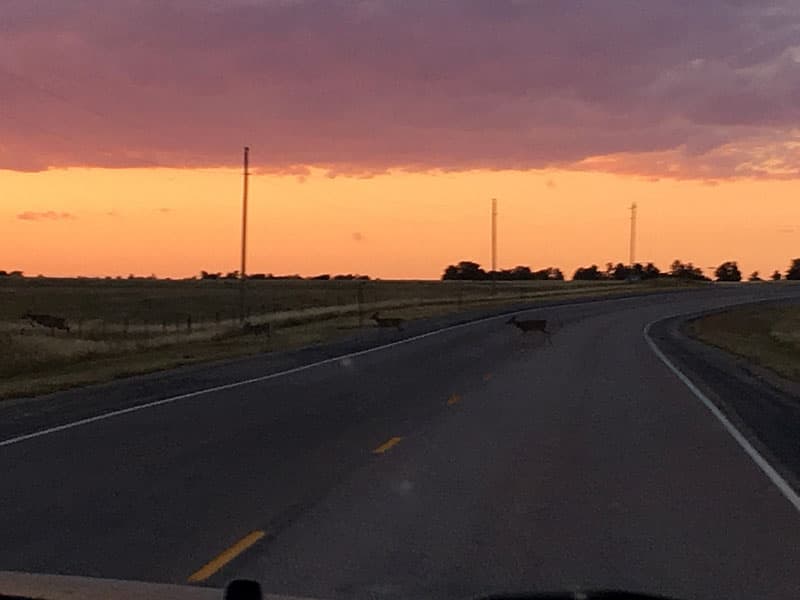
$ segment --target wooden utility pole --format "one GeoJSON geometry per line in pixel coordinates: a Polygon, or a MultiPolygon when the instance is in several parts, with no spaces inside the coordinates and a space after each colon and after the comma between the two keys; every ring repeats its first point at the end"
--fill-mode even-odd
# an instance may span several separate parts
{"type": "Polygon", "coordinates": [[[629,260],[629,265],[632,266],[635,262],[635,253],[636,231],[637,205],[634,201],[630,208],[631,212],[630,233],[629,260]]]}
{"type": "Polygon", "coordinates": [[[496,295],[496,281],[497,259],[497,202],[496,198],[492,198],[491,227],[492,276],[492,289],[491,291],[492,295],[496,295]]]}
{"type": "Polygon", "coordinates": [[[243,166],[243,201],[242,222],[241,245],[241,263],[239,276],[240,278],[240,321],[244,321],[246,316],[246,295],[247,267],[246,263],[247,255],[247,231],[248,209],[249,175],[249,147],[244,147],[243,166]]]}

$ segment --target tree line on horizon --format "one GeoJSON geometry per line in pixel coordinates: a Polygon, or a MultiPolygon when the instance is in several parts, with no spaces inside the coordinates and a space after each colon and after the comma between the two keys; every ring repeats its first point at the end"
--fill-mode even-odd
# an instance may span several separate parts
{"type": "MultiPolygon", "coordinates": [[[[653,263],[626,265],[622,263],[613,264],[608,262],[603,270],[595,264],[577,268],[572,277],[573,281],[640,281],[661,278],[670,278],[699,281],[712,281],[701,269],[690,262],[685,263],[677,259],[670,266],[668,271],[663,272],[653,263]]],[[[441,278],[444,281],[484,281],[488,280],[507,281],[543,280],[557,281],[565,279],[561,269],[554,267],[535,270],[523,265],[496,271],[484,270],[479,263],[472,261],[460,261],[459,263],[446,267],[441,278]]],[[[716,268],[714,274],[716,281],[729,282],[737,282],[742,280],[742,274],[736,261],[725,261],[716,268]]],[[[769,278],[774,281],[783,279],[792,280],[800,280],[800,258],[792,260],[784,276],[776,269],[769,278]]],[[[763,281],[757,270],[748,276],[748,281],[763,281]]]]}
{"type": "MultiPolygon", "coordinates": [[[[341,281],[352,280],[371,280],[370,276],[366,275],[352,274],[321,274],[305,277],[298,274],[282,275],[274,275],[271,273],[253,273],[246,276],[247,280],[318,280],[322,281],[331,280],[341,281]]],[[[241,278],[238,270],[232,271],[225,274],[221,272],[210,272],[203,270],[200,274],[200,280],[237,280],[241,278]]]]}
{"type": "MultiPolygon", "coordinates": [[[[584,281],[632,281],[662,278],[672,278],[701,281],[712,281],[701,268],[694,266],[692,262],[685,263],[676,259],[665,273],[652,263],[628,265],[607,263],[603,270],[595,264],[575,269],[571,280],[584,281]]],[[[441,280],[482,281],[494,280],[503,281],[525,281],[530,280],[561,281],[566,280],[563,271],[555,266],[534,270],[528,266],[520,265],[510,269],[502,269],[495,272],[484,270],[479,263],[472,261],[462,261],[454,265],[449,265],[441,276],[441,280]]],[[[269,273],[256,273],[247,275],[247,280],[266,280],[367,281],[374,280],[370,276],[357,274],[322,274],[304,277],[298,274],[276,275],[269,273]]],[[[743,280],[743,276],[736,261],[725,261],[714,270],[715,281],[736,282],[743,280]]],[[[777,269],[769,276],[770,280],[800,280],[800,258],[794,258],[784,275],[777,269]]],[[[203,271],[199,275],[186,279],[215,280],[240,280],[238,269],[227,273],[203,271]]],[[[157,280],[156,276],[136,276],[132,274],[127,277],[78,277],[78,279],[157,280]]],[[[26,277],[21,270],[0,270],[0,279],[17,279],[26,277]]],[[[758,271],[754,271],[746,279],[752,282],[763,281],[758,271]]]]}

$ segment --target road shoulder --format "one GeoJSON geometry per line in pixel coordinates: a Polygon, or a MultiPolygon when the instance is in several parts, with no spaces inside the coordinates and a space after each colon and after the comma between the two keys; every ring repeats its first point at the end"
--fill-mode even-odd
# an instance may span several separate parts
{"type": "Polygon", "coordinates": [[[795,491],[800,490],[800,446],[797,442],[800,437],[800,386],[744,359],[690,337],[687,333],[687,323],[715,311],[677,316],[653,323],[648,335],[669,358],[714,404],[788,483],[795,491]]]}

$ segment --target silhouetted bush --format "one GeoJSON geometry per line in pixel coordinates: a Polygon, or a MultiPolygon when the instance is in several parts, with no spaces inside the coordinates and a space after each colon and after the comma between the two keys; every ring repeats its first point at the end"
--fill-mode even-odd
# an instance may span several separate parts
{"type": "Polygon", "coordinates": [[[777,281],[781,280],[782,276],[780,272],[777,270],[775,270],[771,276],[771,280],[776,281],[777,281]]]}
{"type": "Polygon", "coordinates": [[[334,280],[370,280],[370,277],[368,275],[348,274],[338,274],[333,277],[334,280]]]}
{"type": "Polygon", "coordinates": [[[446,268],[442,277],[443,280],[487,280],[488,274],[483,270],[479,264],[471,261],[462,261],[455,265],[451,265],[446,268]]]}
{"type": "Polygon", "coordinates": [[[446,268],[442,277],[443,280],[461,280],[480,281],[494,279],[500,281],[563,280],[564,276],[560,269],[553,267],[549,267],[535,271],[531,270],[530,266],[520,265],[513,268],[487,272],[483,270],[479,264],[471,261],[462,261],[455,265],[451,265],[446,268]]]}
{"type": "Polygon", "coordinates": [[[576,270],[572,278],[573,280],[594,281],[606,279],[606,275],[600,271],[596,265],[592,265],[589,267],[581,267],[576,270]]]}
{"type": "Polygon", "coordinates": [[[660,270],[651,262],[643,267],[641,272],[643,280],[655,279],[661,276],[660,270]]]}
{"type": "Polygon", "coordinates": [[[558,268],[553,267],[549,267],[544,269],[538,270],[533,273],[533,279],[536,280],[563,281],[565,279],[562,271],[558,268]]]}
{"type": "Polygon", "coordinates": [[[703,274],[702,269],[696,267],[690,262],[685,264],[676,259],[671,265],[670,276],[681,279],[704,281],[710,281],[710,279],[703,274]]]}
{"type": "Polygon", "coordinates": [[[800,258],[794,258],[792,263],[786,274],[786,280],[800,280],[800,258]]]}
{"type": "Polygon", "coordinates": [[[748,281],[753,282],[757,282],[762,281],[762,280],[758,271],[753,271],[748,278],[748,281]]]}
{"type": "Polygon", "coordinates": [[[717,281],[728,282],[737,282],[741,281],[742,277],[741,273],[738,267],[737,262],[733,261],[726,261],[717,267],[715,274],[717,281]]]}

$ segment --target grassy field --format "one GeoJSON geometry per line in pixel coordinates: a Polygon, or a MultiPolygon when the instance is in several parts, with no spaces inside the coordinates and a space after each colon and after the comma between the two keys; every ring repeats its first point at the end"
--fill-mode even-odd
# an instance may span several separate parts
{"type": "Polygon", "coordinates": [[[196,362],[304,346],[347,335],[362,327],[375,327],[369,317],[377,310],[383,315],[411,319],[455,312],[461,310],[541,299],[603,295],[646,289],[653,291],[676,284],[665,281],[633,284],[613,282],[497,282],[497,294],[492,296],[489,282],[386,281],[329,281],[283,280],[250,281],[247,285],[246,308],[247,322],[254,325],[270,324],[256,335],[244,332],[239,315],[239,283],[235,281],[198,281],[59,279],[0,279],[0,398],[28,395],[196,362]],[[71,331],[51,330],[21,317],[28,312],[66,318],[71,331]]]}
{"type": "Polygon", "coordinates": [[[772,370],[782,376],[800,382],[800,306],[785,306],[783,307],[749,307],[732,310],[708,316],[690,323],[690,333],[696,338],[745,358],[754,363],[772,370]]]}

